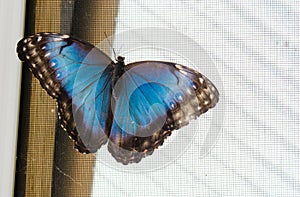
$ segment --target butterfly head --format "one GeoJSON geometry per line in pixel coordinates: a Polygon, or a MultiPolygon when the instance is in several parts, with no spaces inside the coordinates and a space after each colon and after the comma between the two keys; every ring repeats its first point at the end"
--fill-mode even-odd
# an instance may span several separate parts
{"type": "Polygon", "coordinates": [[[117,59],[117,61],[123,63],[125,58],[126,57],[118,56],[117,59]]]}

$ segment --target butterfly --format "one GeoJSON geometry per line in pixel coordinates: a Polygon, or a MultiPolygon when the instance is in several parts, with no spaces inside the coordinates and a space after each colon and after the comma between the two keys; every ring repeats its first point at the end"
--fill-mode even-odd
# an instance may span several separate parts
{"type": "Polygon", "coordinates": [[[67,132],[74,142],[74,146],[80,153],[94,153],[103,145],[108,143],[108,150],[117,161],[126,164],[139,162],[145,157],[152,154],[154,150],[163,144],[165,140],[172,132],[188,124],[190,120],[195,119],[217,104],[219,97],[219,92],[212,82],[202,74],[188,67],[174,63],[159,61],[144,61],[136,62],[125,65],[124,57],[118,56],[115,62],[103,52],[88,42],[67,35],[56,33],[39,33],[25,37],[17,43],[17,51],[19,59],[25,63],[49,95],[57,101],[58,107],[58,115],[61,125],[67,132]]]}

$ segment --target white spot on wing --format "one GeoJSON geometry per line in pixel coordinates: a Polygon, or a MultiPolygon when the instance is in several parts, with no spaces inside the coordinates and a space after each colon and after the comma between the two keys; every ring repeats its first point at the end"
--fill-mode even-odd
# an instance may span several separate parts
{"type": "Polygon", "coordinates": [[[175,107],[174,103],[171,103],[171,107],[170,105],[171,109],[172,109],[176,108],[175,107]]]}
{"type": "Polygon", "coordinates": [[[179,69],[182,69],[182,66],[178,64],[176,64],[175,67],[179,69]]]}
{"type": "Polygon", "coordinates": [[[48,57],[50,54],[50,52],[47,52],[44,57],[48,57]]]}
{"type": "Polygon", "coordinates": [[[62,39],[60,38],[53,38],[53,41],[62,41],[62,39]]]}
{"type": "Polygon", "coordinates": [[[69,38],[71,36],[67,35],[63,35],[62,38],[65,39],[69,38]]]}
{"type": "Polygon", "coordinates": [[[42,39],[42,36],[38,36],[37,40],[39,43],[42,39]]]}
{"type": "Polygon", "coordinates": [[[183,70],[179,70],[182,74],[187,75],[187,72],[183,70]]]}
{"type": "Polygon", "coordinates": [[[204,80],[201,76],[199,79],[199,80],[202,85],[204,81],[204,80]]]}
{"type": "Polygon", "coordinates": [[[193,83],[193,87],[196,91],[197,87],[195,84],[194,85],[193,83]]]}
{"type": "Polygon", "coordinates": [[[180,95],[179,97],[178,95],[178,100],[181,101],[183,101],[183,97],[180,95]]]}

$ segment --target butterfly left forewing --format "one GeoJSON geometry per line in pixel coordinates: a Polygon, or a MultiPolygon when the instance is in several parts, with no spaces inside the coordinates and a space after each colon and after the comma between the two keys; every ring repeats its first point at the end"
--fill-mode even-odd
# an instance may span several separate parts
{"type": "Polygon", "coordinates": [[[92,45],[84,41],[66,35],[54,33],[39,33],[24,38],[18,43],[17,52],[19,57],[32,72],[49,95],[57,100],[59,116],[63,127],[74,141],[75,147],[81,152],[87,153],[92,152],[96,152],[98,148],[106,142],[107,138],[107,128],[106,121],[110,118],[108,117],[109,109],[109,102],[111,91],[111,80],[113,68],[113,64],[111,59],[101,51],[92,45]]]}

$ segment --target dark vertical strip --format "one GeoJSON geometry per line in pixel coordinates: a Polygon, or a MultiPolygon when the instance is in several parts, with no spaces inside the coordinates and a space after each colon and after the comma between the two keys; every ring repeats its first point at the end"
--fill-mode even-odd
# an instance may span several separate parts
{"type": "Polygon", "coordinates": [[[75,0],[62,0],[61,15],[61,31],[60,33],[66,34],[70,34],[71,32],[73,15],[75,0]]]}
{"type": "MultiPolygon", "coordinates": [[[[71,179],[66,175],[71,173],[69,171],[73,169],[67,166],[73,164],[68,164],[69,159],[68,156],[69,152],[75,151],[73,147],[73,142],[68,136],[67,132],[62,129],[59,120],[56,125],[55,144],[52,180],[52,196],[61,196],[59,197],[67,196],[71,196],[67,191],[70,184],[71,179]]],[[[60,17],[61,27],[60,25],[61,33],[66,34],[71,34],[72,22],[75,0],[62,0],[61,5],[61,19],[60,17]]]]}
{"type": "MultiPolygon", "coordinates": [[[[27,152],[29,131],[30,111],[30,103],[31,91],[32,75],[30,71],[26,67],[22,66],[22,71],[21,94],[20,102],[19,125],[18,133],[17,154],[15,179],[14,197],[21,197],[25,196],[26,184],[26,180],[27,152]]],[[[34,33],[35,25],[35,12],[36,0],[26,1],[26,8],[25,25],[24,36],[29,35],[34,33]]]]}
{"type": "MultiPolygon", "coordinates": [[[[83,155],[77,152],[74,148],[73,142],[68,136],[67,132],[62,129],[59,122],[58,123],[56,129],[55,140],[54,163],[53,167],[52,188],[52,196],[68,197],[69,196],[90,196],[92,182],[92,176],[86,177],[86,174],[91,174],[93,165],[93,158],[89,155],[83,155]],[[78,163],[82,163],[82,165],[78,165],[78,163]]],[[[84,22],[80,24],[77,23],[79,20],[80,22],[89,20],[84,13],[88,11],[90,0],[81,1],[75,0],[71,1],[67,0],[63,0],[62,3],[61,27],[62,33],[67,33],[83,39],[87,39],[88,38],[81,35],[84,35],[84,28],[81,29],[80,27],[85,27],[84,22]],[[77,28],[74,29],[74,24],[75,23],[77,28]],[[81,33],[77,33],[80,28],[81,33]]]]}
{"type": "MultiPolygon", "coordinates": [[[[55,137],[55,148],[52,185],[52,196],[58,196],[62,197],[67,196],[90,196],[93,183],[93,172],[95,155],[91,154],[84,155],[74,150],[72,140],[70,140],[65,131],[57,124],[57,131],[55,137]]],[[[115,19],[117,8],[117,0],[75,0],[69,3],[71,7],[62,9],[66,12],[60,16],[62,17],[62,31],[68,32],[69,27],[71,30],[70,34],[84,40],[96,45],[105,38],[104,31],[109,35],[113,32],[115,25],[115,19]],[[70,24],[65,24],[70,22],[70,15],[71,11],[69,9],[72,7],[72,20],[70,24]]],[[[62,5],[67,5],[67,0],[63,0],[62,5]]]]}
{"type": "Polygon", "coordinates": [[[115,26],[115,19],[117,14],[118,6],[118,0],[76,0],[74,6],[73,18],[72,23],[72,34],[75,36],[88,41],[95,45],[96,45],[105,38],[104,31],[109,35],[113,34],[115,26]]]}
{"type": "Polygon", "coordinates": [[[71,31],[73,35],[82,39],[87,39],[87,36],[85,36],[88,28],[90,28],[86,26],[88,25],[90,20],[93,13],[92,14],[90,10],[90,6],[89,2],[91,1],[81,0],[76,0],[74,6],[74,10],[73,14],[71,31]]]}

